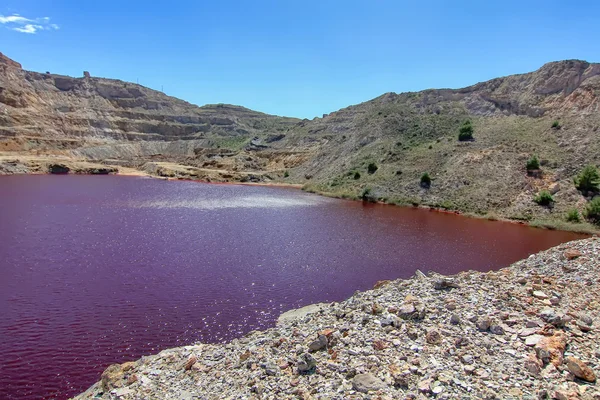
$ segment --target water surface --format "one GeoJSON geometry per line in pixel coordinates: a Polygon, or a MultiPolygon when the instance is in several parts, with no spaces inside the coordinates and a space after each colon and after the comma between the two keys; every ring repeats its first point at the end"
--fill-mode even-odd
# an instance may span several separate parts
{"type": "Polygon", "coordinates": [[[284,188],[216,185],[114,176],[47,176],[0,176],[0,399],[64,398],[81,392],[98,379],[101,372],[110,364],[139,358],[166,348],[202,341],[213,342],[225,341],[249,331],[271,326],[281,312],[312,303],[344,300],[356,290],[369,289],[378,280],[410,277],[416,269],[450,274],[469,269],[488,270],[504,266],[533,253],[582,236],[571,233],[535,229],[513,224],[473,219],[429,211],[331,199],[284,188]]]}

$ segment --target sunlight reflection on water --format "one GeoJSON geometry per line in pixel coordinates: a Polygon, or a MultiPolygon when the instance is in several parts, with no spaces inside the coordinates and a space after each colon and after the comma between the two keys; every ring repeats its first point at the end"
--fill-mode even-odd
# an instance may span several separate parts
{"type": "Polygon", "coordinates": [[[246,196],[244,197],[221,199],[214,200],[210,199],[170,200],[154,200],[128,203],[128,206],[142,208],[184,208],[205,210],[209,210],[233,208],[277,208],[300,207],[307,207],[319,205],[326,203],[331,199],[314,197],[298,198],[278,198],[263,196],[246,196]]]}

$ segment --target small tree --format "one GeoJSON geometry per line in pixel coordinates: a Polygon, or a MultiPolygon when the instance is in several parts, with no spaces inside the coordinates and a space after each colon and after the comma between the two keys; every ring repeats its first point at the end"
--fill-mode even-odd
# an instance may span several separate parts
{"type": "Polygon", "coordinates": [[[289,177],[289,173],[290,172],[286,171],[284,173],[284,178],[288,178],[289,177]]]}
{"type": "Polygon", "coordinates": [[[581,221],[579,211],[576,209],[570,209],[567,213],[566,217],[566,221],[570,222],[574,222],[577,223],[581,221]]]}
{"type": "Polygon", "coordinates": [[[600,224],[600,197],[596,196],[591,202],[590,201],[586,208],[586,217],[591,221],[596,224],[600,224]]]}
{"type": "Polygon", "coordinates": [[[354,174],[353,178],[356,180],[360,179],[361,177],[361,175],[357,170],[354,174]]]}
{"type": "Polygon", "coordinates": [[[378,170],[378,166],[374,163],[373,162],[368,164],[367,171],[369,174],[373,174],[378,170]]]}
{"type": "Polygon", "coordinates": [[[377,201],[370,188],[364,188],[361,194],[361,199],[366,202],[375,202],[377,201]]]}
{"type": "Polygon", "coordinates": [[[540,205],[545,206],[549,206],[552,202],[553,204],[554,200],[550,192],[546,190],[542,190],[534,199],[535,202],[540,205]]]}
{"type": "Polygon", "coordinates": [[[468,141],[473,139],[473,127],[471,123],[472,122],[468,120],[460,127],[459,131],[459,135],[458,137],[459,141],[468,141]]]}
{"type": "Polygon", "coordinates": [[[554,120],[556,121],[553,121],[552,126],[553,129],[560,129],[561,126],[559,121],[558,120],[554,120]]]}
{"type": "Polygon", "coordinates": [[[578,190],[585,194],[584,195],[590,192],[594,193],[600,191],[600,175],[597,168],[592,165],[586,166],[574,180],[574,182],[578,190]]]}
{"type": "Polygon", "coordinates": [[[532,171],[537,170],[540,168],[540,164],[538,159],[537,156],[533,155],[527,162],[526,167],[527,171],[532,171]]]}
{"type": "Polygon", "coordinates": [[[427,172],[423,174],[420,179],[420,185],[425,188],[429,188],[431,185],[431,179],[428,173],[427,172]]]}

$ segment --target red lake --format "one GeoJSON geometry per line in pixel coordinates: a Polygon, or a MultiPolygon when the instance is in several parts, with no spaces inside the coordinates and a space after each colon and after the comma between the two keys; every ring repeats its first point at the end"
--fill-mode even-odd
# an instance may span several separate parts
{"type": "Polygon", "coordinates": [[[224,342],[252,330],[272,327],[281,312],[313,303],[344,300],[357,290],[369,289],[379,280],[411,277],[417,269],[450,274],[472,269],[484,271],[496,269],[563,242],[585,237],[574,233],[536,229],[515,224],[474,219],[431,211],[324,198],[293,189],[269,187],[207,184],[114,176],[38,176],[0,176],[0,399],[69,398],[93,384],[108,365],[128,361],[171,347],[201,342],[224,342]]]}

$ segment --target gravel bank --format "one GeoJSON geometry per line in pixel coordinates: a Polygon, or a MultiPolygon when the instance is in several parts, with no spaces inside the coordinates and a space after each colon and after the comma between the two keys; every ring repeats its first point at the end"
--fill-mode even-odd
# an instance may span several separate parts
{"type": "Polygon", "coordinates": [[[529,257],[497,272],[465,272],[452,277],[418,273],[411,279],[379,283],[375,289],[359,293],[340,303],[333,303],[310,314],[280,320],[276,328],[250,334],[224,345],[202,344],[171,349],[136,361],[108,367],[99,381],[77,399],[397,399],[437,398],[442,399],[600,399],[600,388],[596,382],[596,374],[600,373],[600,238],[595,237],[562,245],[529,257]]]}

